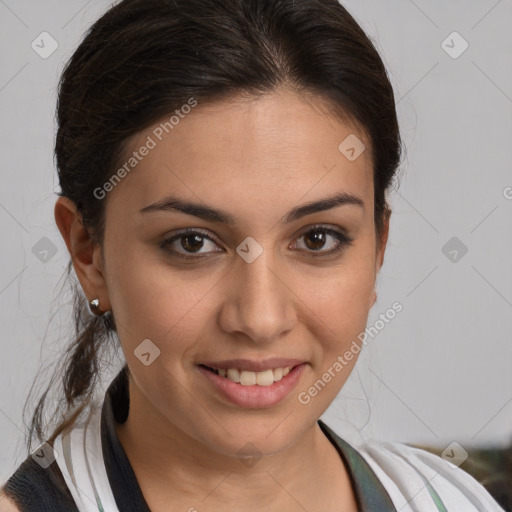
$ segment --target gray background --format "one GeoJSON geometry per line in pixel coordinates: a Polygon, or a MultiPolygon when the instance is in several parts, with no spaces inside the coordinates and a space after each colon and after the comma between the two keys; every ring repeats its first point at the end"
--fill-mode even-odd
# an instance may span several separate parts
{"type": "MultiPolygon", "coordinates": [[[[391,233],[384,266],[378,279],[378,299],[367,322],[369,326],[397,300],[404,309],[369,342],[348,382],[322,419],[354,445],[370,439],[387,439],[434,444],[443,447],[455,440],[466,448],[486,444],[507,445],[512,437],[512,271],[512,198],[512,152],[512,0],[477,0],[347,0],[343,3],[377,44],[395,87],[402,135],[408,150],[401,169],[401,186],[389,196],[393,210],[391,233]],[[453,58],[462,48],[462,39],[446,38],[456,30],[470,46],[462,55],[453,58]],[[456,245],[442,249],[453,236],[456,245]]],[[[52,156],[56,86],[59,74],[86,29],[110,3],[103,0],[36,0],[26,1],[0,0],[0,56],[1,153],[0,224],[3,242],[0,287],[1,355],[0,360],[0,481],[5,480],[25,457],[22,409],[36,373],[43,364],[48,376],[72,333],[70,296],[61,293],[62,275],[69,256],[52,217],[58,183],[52,156]],[[44,60],[30,46],[46,30],[58,43],[58,49],[44,60]],[[45,248],[54,248],[56,254],[41,252],[45,248]]],[[[104,380],[107,385],[115,367],[104,380]]]]}

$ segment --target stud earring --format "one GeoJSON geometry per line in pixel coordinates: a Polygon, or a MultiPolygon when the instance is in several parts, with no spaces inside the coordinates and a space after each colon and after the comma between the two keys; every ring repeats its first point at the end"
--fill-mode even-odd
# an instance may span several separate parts
{"type": "Polygon", "coordinates": [[[96,298],[91,301],[90,302],[90,308],[93,313],[99,316],[103,316],[103,312],[99,309],[99,304],[100,302],[98,298],[96,298]]]}

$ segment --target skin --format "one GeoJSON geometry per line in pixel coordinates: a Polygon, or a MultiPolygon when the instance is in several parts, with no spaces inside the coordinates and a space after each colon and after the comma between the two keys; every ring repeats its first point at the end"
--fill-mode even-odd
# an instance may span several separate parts
{"type": "Polygon", "coordinates": [[[5,495],[4,494],[0,494],[0,512],[17,512],[20,510],[16,504],[9,498],[5,495]]]}
{"type": "MultiPolygon", "coordinates": [[[[71,255],[78,278],[88,299],[99,298],[101,311],[113,311],[122,347],[130,370],[130,414],[126,423],[115,427],[152,512],[167,510],[170,502],[175,510],[356,511],[357,507],[345,465],[316,422],[337,395],[353,369],[357,356],[306,406],[298,402],[298,393],[311,387],[366,327],[368,314],[375,301],[374,282],[383,262],[389,227],[388,217],[379,244],[375,235],[372,165],[367,134],[339,120],[321,97],[280,89],[258,99],[239,97],[208,104],[198,104],[107,196],[103,260],[101,247],[92,244],[72,201],[60,197],[55,206],[55,219],[71,255]],[[245,409],[229,403],[197,370],[196,365],[203,361],[234,358],[265,359],[272,356],[293,357],[308,362],[295,390],[273,407],[245,409]],[[175,211],[140,214],[139,210],[169,195],[223,209],[236,218],[235,226],[227,226],[175,211]],[[161,249],[161,242],[185,228],[198,228],[210,236],[197,250],[206,257],[189,263],[161,249]],[[291,208],[344,191],[364,200],[364,207],[346,204],[284,224],[280,221],[291,208]],[[355,241],[332,256],[315,256],[313,241],[307,244],[308,232],[315,224],[346,231],[355,241]],[[354,161],[349,161],[337,148],[349,134],[356,134],[368,148],[354,161]],[[236,253],[236,247],[249,235],[263,248],[263,254],[249,264],[236,253]],[[150,366],[143,365],[133,352],[147,338],[162,351],[150,366]],[[252,468],[242,463],[236,453],[250,441],[263,456],[252,468]]],[[[127,140],[127,156],[142,146],[159,122],[127,140]]],[[[166,247],[196,257],[182,237],[166,247]]],[[[329,235],[320,251],[326,252],[339,244],[329,235]]]]}

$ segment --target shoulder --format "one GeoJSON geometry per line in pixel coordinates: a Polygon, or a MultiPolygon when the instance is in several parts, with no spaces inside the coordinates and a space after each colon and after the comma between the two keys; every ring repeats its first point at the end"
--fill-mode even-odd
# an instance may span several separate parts
{"type": "Polygon", "coordinates": [[[503,512],[503,510],[482,485],[477,480],[454,464],[425,450],[402,443],[372,441],[358,447],[359,453],[364,457],[386,488],[394,502],[404,512],[408,510],[416,510],[417,506],[424,510],[438,510],[474,512],[503,512]]]}
{"type": "Polygon", "coordinates": [[[0,490],[0,512],[18,511],[23,512],[74,512],[78,510],[62,474],[56,462],[52,463],[49,467],[44,468],[29,455],[10,477],[0,490]]]}
{"type": "Polygon", "coordinates": [[[18,507],[15,502],[1,491],[0,492],[0,512],[22,512],[22,509],[18,507]]]}

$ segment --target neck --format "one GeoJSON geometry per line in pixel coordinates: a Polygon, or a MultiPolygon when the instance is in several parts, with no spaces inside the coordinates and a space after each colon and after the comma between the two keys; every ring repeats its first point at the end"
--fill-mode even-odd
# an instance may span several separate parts
{"type": "Polygon", "coordinates": [[[264,456],[252,463],[242,462],[238,456],[220,452],[193,437],[158,413],[140,393],[130,379],[130,412],[125,423],[116,425],[117,434],[133,469],[142,492],[152,512],[167,510],[170,502],[177,511],[180,503],[184,510],[239,510],[243,508],[245,512],[266,508],[270,510],[317,509],[323,495],[327,503],[336,503],[337,510],[357,510],[351,484],[345,467],[337,451],[321,430],[316,422],[291,444],[280,452],[269,456],[264,456]],[[335,492],[337,500],[332,499],[335,492]]]}

